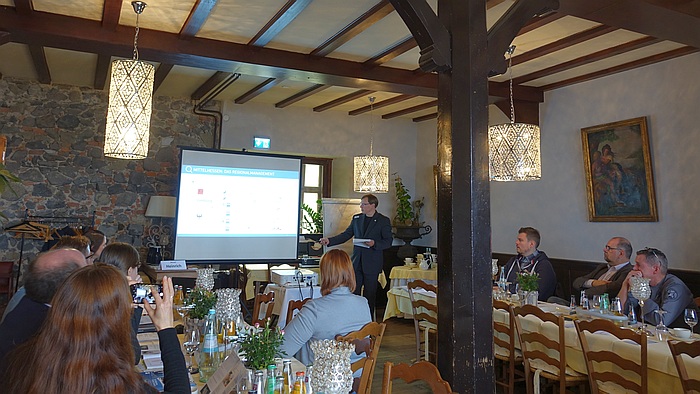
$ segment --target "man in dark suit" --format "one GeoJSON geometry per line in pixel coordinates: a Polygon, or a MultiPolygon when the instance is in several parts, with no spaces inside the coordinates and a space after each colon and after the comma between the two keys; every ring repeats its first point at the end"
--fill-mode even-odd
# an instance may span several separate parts
{"type": "Polygon", "coordinates": [[[393,240],[389,218],[377,212],[376,209],[379,203],[377,197],[371,194],[367,194],[362,197],[360,206],[363,213],[353,216],[351,223],[345,231],[333,237],[320,239],[321,244],[331,246],[343,243],[353,237],[368,240],[359,244],[355,243],[352,255],[352,259],[356,280],[355,294],[363,294],[368,301],[371,315],[374,318],[378,277],[383,267],[383,250],[390,247],[393,240]],[[364,285],[364,292],[361,291],[364,285]]]}
{"type": "Polygon", "coordinates": [[[627,275],[632,269],[630,262],[631,255],[633,250],[630,241],[622,237],[614,237],[608,241],[603,250],[605,260],[607,264],[600,264],[595,270],[588,274],[577,278],[573,282],[573,288],[577,291],[585,290],[588,297],[605,293],[611,298],[617,295],[627,275]]]}

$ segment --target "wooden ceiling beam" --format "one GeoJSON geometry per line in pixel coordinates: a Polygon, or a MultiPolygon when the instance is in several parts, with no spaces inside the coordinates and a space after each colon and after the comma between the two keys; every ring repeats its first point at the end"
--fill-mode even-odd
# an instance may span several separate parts
{"type": "MultiPolygon", "coordinates": [[[[201,68],[219,71],[236,72],[268,78],[272,77],[317,84],[324,84],[354,88],[437,97],[437,75],[431,74],[416,75],[412,71],[389,67],[376,67],[369,69],[360,63],[345,60],[313,56],[301,53],[256,47],[196,37],[190,40],[180,40],[178,34],[150,30],[141,28],[139,36],[139,53],[142,60],[201,68]]],[[[11,33],[13,42],[44,45],[57,48],[91,53],[130,57],[133,50],[133,31],[120,26],[113,32],[102,29],[100,22],[34,11],[30,17],[18,16],[12,7],[0,7],[0,26],[11,33]]]]}
{"type": "Polygon", "coordinates": [[[347,114],[352,116],[357,115],[368,112],[374,109],[379,109],[384,107],[402,102],[409,99],[417,97],[416,95],[400,95],[388,99],[377,102],[371,105],[364,106],[360,108],[351,111],[347,114]]]}
{"type": "Polygon", "coordinates": [[[546,55],[592,39],[614,31],[619,29],[609,26],[601,25],[566,37],[548,44],[542,46],[512,58],[512,65],[514,66],[546,55]]]}
{"type": "Polygon", "coordinates": [[[412,119],[413,122],[421,122],[437,118],[438,114],[439,113],[435,112],[430,114],[418,117],[412,119]]]}
{"type": "Polygon", "coordinates": [[[170,72],[174,66],[173,64],[161,63],[155,71],[153,92],[156,92],[170,72]]]}
{"type": "Polygon", "coordinates": [[[228,72],[218,71],[210,77],[210,78],[197,88],[195,92],[191,96],[191,100],[201,100],[205,95],[211,91],[233,73],[228,72]]]}
{"type": "Polygon", "coordinates": [[[195,36],[199,31],[210,15],[213,8],[217,4],[218,0],[197,0],[191,10],[179,33],[179,37],[186,40],[195,36]]]}
{"type": "Polygon", "coordinates": [[[698,52],[700,49],[694,47],[686,46],[680,48],[651,56],[644,58],[584,75],[564,80],[540,87],[544,91],[552,90],[582,82],[599,78],[625,71],[648,65],[698,52]]]}
{"type": "Polygon", "coordinates": [[[248,43],[248,45],[261,46],[261,47],[266,45],[286,27],[310,4],[311,0],[288,0],[287,2],[266,24],[248,43]]]}
{"type": "Polygon", "coordinates": [[[663,41],[660,39],[648,36],[593,53],[562,63],[525,75],[513,79],[513,83],[517,85],[551,75],[577,67],[588,64],[614,56],[644,47],[663,41]]]}
{"type": "Polygon", "coordinates": [[[95,71],[94,84],[94,89],[99,90],[104,90],[111,63],[111,56],[107,55],[98,55],[95,71]]]}
{"type": "Polygon", "coordinates": [[[359,90],[336,99],[313,108],[313,112],[321,112],[360,98],[367,95],[374,93],[376,91],[370,90],[359,90]]]}
{"type": "Polygon", "coordinates": [[[686,4],[692,8],[694,1],[674,1],[604,0],[560,0],[559,12],[585,19],[659,38],[684,44],[693,47],[700,48],[700,26],[698,14],[682,12],[676,5],[686,4]]]}
{"type": "Polygon", "coordinates": [[[377,66],[381,64],[385,63],[391,60],[416,47],[417,47],[417,43],[413,37],[410,36],[383,51],[377,55],[362,63],[366,66],[377,66]]]}
{"type": "Polygon", "coordinates": [[[33,1],[31,0],[15,0],[14,3],[17,14],[24,16],[30,15],[34,10],[33,1]]]}
{"type": "Polygon", "coordinates": [[[233,101],[237,104],[243,104],[254,98],[282,82],[281,80],[274,78],[269,78],[255,87],[246,92],[233,101]]]}
{"type": "Polygon", "coordinates": [[[331,87],[330,85],[317,84],[291,96],[275,104],[275,108],[284,108],[297,102],[331,87]]]}
{"type": "Polygon", "coordinates": [[[45,53],[44,47],[39,45],[29,45],[29,49],[38,78],[39,82],[43,84],[51,84],[51,77],[50,72],[46,58],[45,53]]]}
{"type": "Polygon", "coordinates": [[[394,8],[388,0],[381,0],[380,2],[352,22],[312,51],[309,55],[320,56],[325,56],[338,48],[389,14],[394,11],[394,8]]]}
{"type": "Polygon", "coordinates": [[[102,23],[103,28],[109,30],[114,31],[119,24],[120,17],[123,0],[104,0],[103,8],[102,23]]]}
{"type": "Polygon", "coordinates": [[[438,100],[434,100],[429,102],[397,111],[383,115],[381,119],[389,119],[416,112],[437,106],[438,104],[438,100]]]}
{"type": "Polygon", "coordinates": [[[566,16],[566,15],[559,13],[550,13],[546,15],[539,17],[535,17],[529,21],[526,25],[519,30],[518,35],[521,35],[527,33],[536,29],[544,26],[566,16]]]}

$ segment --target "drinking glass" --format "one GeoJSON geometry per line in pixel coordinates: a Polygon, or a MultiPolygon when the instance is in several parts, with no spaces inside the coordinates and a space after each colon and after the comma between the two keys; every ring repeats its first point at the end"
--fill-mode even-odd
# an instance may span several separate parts
{"type": "Polygon", "coordinates": [[[658,341],[664,341],[668,339],[669,332],[668,328],[664,325],[663,315],[667,312],[661,309],[658,309],[654,311],[658,316],[658,323],[656,327],[656,336],[658,341]]]}
{"type": "Polygon", "coordinates": [[[575,295],[571,295],[570,298],[570,314],[572,314],[575,312],[576,308],[576,297],[575,295]]]}
{"type": "Polygon", "coordinates": [[[640,314],[642,326],[641,327],[641,332],[649,336],[650,333],[646,331],[644,316],[644,302],[651,296],[650,279],[637,276],[630,277],[631,291],[632,295],[639,301],[640,309],[640,314]]]}
{"type": "Polygon", "coordinates": [[[188,369],[189,373],[194,374],[199,372],[198,368],[194,366],[194,354],[198,349],[200,342],[200,333],[198,328],[196,325],[192,325],[189,330],[186,334],[185,338],[184,347],[189,357],[188,364],[188,369]]]}
{"type": "Polygon", "coordinates": [[[637,317],[634,305],[630,305],[630,308],[628,314],[628,324],[629,326],[633,326],[637,324],[637,317]]]}
{"type": "Polygon", "coordinates": [[[694,327],[698,322],[698,317],[697,312],[695,309],[691,308],[686,308],[684,314],[684,320],[689,326],[692,334],[694,327]]]}
{"type": "Polygon", "coordinates": [[[599,295],[593,295],[592,300],[592,309],[597,310],[601,309],[600,308],[601,296],[599,295]]]}

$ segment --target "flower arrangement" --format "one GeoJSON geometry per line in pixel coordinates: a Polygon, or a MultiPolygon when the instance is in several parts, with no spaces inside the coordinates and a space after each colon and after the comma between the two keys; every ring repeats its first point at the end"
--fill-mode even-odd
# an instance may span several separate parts
{"type": "Polygon", "coordinates": [[[517,274],[517,281],[521,290],[528,292],[533,291],[537,291],[538,287],[539,275],[536,273],[523,272],[517,274]]]}
{"type": "Polygon", "coordinates": [[[189,304],[193,305],[193,307],[189,313],[189,318],[200,319],[204,319],[210,309],[215,307],[216,301],[216,294],[213,292],[200,287],[195,287],[189,295],[189,304]]]}
{"type": "Polygon", "coordinates": [[[283,342],[283,338],[284,332],[276,326],[270,327],[270,320],[268,320],[265,325],[261,327],[258,323],[248,331],[241,343],[241,348],[245,354],[247,366],[255,370],[264,370],[268,365],[273,364],[276,357],[280,357],[284,355],[280,349],[283,342]]]}

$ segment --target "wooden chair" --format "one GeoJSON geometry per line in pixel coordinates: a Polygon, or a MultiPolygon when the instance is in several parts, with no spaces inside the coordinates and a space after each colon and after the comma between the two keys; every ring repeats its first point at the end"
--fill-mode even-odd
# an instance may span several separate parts
{"type": "Polygon", "coordinates": [[[402,363],[394,365],[392,362],[386,362],[384,366],[384,375],[382,389],[382,394],[390,394],[392,391],[392,380],[398,378],[403,379],[406,383],[411,383],[418,380],[424,381],[430,385],[433,394],[457,394],[452,392],[450,384],[442,379],[436,366],[426,361],[419,361],[411,365],[402,363]]]}
{"type": "Polygon", "coordinates": [[[437,351],[430,351],[429,339],[431,334],[437,335],[437,311],[438,313],[437,304],[430,303],[424,300],[416,299],[414,291],[419,288],[429,291],[433,291],[437,296],[437,287],[433,285],[428,284],[421,280],[413,280],[407,284],[409,295],[411,302],[414,322],[416,342],[416,361],[421,360],[421,344],[423,344],[424,350],[424,359],[429,362],[432,355],[437,362],[437,351]],[[434,315],[427,313],[421,311],[426,310],[434,313],[434,315]],[[424,334],[424,339],[421,341],[421,329],[424,334]]]}
{"type": "Polygon", "coordinates": [[[515,383],[526,380],[524,370],[515,367],[522,366],[523,362],[522,352],[515,348],[515,339],[517,335],[515,331],[515,325],[513,312],[510,305],[503,301],[493,300],[493,308],[504,311],[508,316],[508,323],[493,321],[494,341],[494,356],[497,361],[496,370],[496,384],[505,388],[508,394],[513,394],[515,383]]]}
{"type": "Polygon", "coordinates": [[[13,275],[14,261],[0,261],[0,295],[5,294],[7,297],[7,302],[14,293],[12,283],[13,285],[13,275]]]}
{"type": "Polygon", "coordinates": [[[265,324],[271,317],[274,305],[274,300],[275,292],[270,292],[266,294],[257,293],[255,297],[254,304],[252,320],[251,324],[255,325],[257,322],[261,325],[265,324]],[[264,319],[259,319],[261,305],[267,302],[267,308],[264,319]]]}
{"type": "Polygon", "coordinates": [[[642,394],[647,394],[648,390],[647,385],[647,340],[646,335],[630,330],[623,329],[615,325],[612,321],[604,319],[595,319],[591,321],[575,321],[576,328],[584,355],[588,372],[591,393],[610,392],[610,384],[613,383],[626,389],[642,394]],[[613,350],[602,350],[594,349],[590,346],[588,337],[599,331],[605,332],[614,336],[619,340],[625,340],[632,341],[639,346],[640,355],[639,362],[621,356],[613,350]],[[631,372],[639,377],[639,383],[629,380],[630,374],[622,371],[631,372]]]}
{"type": "Polygon", "coordinates": [[[365,353],[365,357],[352,363],[351,367],[353,372],[361,368],[363,369],[359,382],[353,385],[353,391],[359,394],[370,394],[376,362],[381,343],[386,327],[385,323],[370,322],[357,331],[355,331],[343,336],[338,335],[335,339],[339,341],[352,342],[355,346],[355,351],[357,355],[365,353]]]}
{"type": "Polygon", "coordinates": [[[689,393],[693,392],[700,393],[700,380],[696,379],[695,375],[691,378],[688,373],[685,363],[683,359],[683,355],[693,358],[700,356],[700,342],[696,341],[691,342],[675,341],[668,341],[668,345],[670,349],[685,393],[689,393]]]}
{"type": "Polygon", "coordinates": [[[294,311],[299,310],[303,307],[305,303],[312,299],[310,298],[306,298],[302,300],[293,300],[289,301],[288,306],[286,318],[286,326],[290,323],[294,316],[294,311]]]}
{"type": "Polygon", "coordinates": [[[565,394],[568,386],[579,386],[581,393],[585,389],[585,385],[588,379],[586,375],[580,374],[566,367],[565,339],[564,322],[564,317],[545,312],[533,305],[525,305],[513,308],[517,333],[519,338],[524,361],[527,390],[528,394],[533,394],[535,385],[541,382],[534,382],[534,377],[538,375],[546,379],[555,386],[559,386],[558,393],[565,394]],[[552,323],[556,326],[558,335],[553,338],[548,337],[539,331],[523,331],[522,320],[531,315],[540,320],[540,325],[552,323]],[[543,352],[542,348],[548,350],[543,352]]]}

